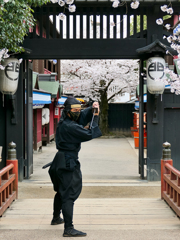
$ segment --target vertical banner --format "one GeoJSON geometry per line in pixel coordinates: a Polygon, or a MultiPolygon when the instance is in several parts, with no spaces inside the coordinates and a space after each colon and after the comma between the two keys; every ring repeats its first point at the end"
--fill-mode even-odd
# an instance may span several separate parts
{"type": "Polygon", "coordinates": [[[55,107],[54,114],[54,118],[59,118],[59,114],[60,110],[59,107],[55,107]]]}

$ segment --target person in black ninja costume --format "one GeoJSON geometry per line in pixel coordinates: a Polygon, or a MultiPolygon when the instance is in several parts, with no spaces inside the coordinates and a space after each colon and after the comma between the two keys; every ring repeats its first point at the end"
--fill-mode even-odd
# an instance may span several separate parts
{"type": "Polygon", "coordinates": [[[79,237],[86,236],[86,233],[74,229],[73,222],[73,208],[74,202],[79,196],[81,192],[82,188],[82,176],[80,168],[80,163],[78,160],[78,153],[81,147],[81,143],[101,136],[101,132],[98,126],[99,104],[96,102],[94,102],[92,107],[87,108],[81,111],[81,106],[80,102],[76,99],[72,97],[68,97],[64,104],[65,108],[64,109],[56,130],[56,147],[58,150],[53,161],[49,170],[49,174],[51,178],[54,188],[56,192],[54,199],[54,207],[53,218],[50,225],[54,225],[64,223],[64,227],[65,227],[63,235],[65,237],[79,237]],[[84,128],[92,119],[93,114],[92,112],[92,108],[98,108],[98,112],[94,113],[94,117],[91,128],[88,129],[84,128]],[[60,217],[61,209],[64,219],[64,220],[60,217]]]}

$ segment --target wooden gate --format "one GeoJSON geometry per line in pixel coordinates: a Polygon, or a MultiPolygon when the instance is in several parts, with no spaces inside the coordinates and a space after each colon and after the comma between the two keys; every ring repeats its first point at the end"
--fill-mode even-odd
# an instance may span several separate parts
{"type": "MultiPolygon", "coordinates": [[[[34,8],[34,15],[37,20],[37,27],[32,30],[25,39],[23,45],[26,49],[26,52],[21,54],[22,59],[139,59],[136,49],[147,46],[158,38],[162,43],[167,44],[167,40],[163,40],[163,34],[168,35],[167,31],[163,30],[163,26],[159,26],[155,23],[157,18],[163,17],[163,13],[160,9],[162,1],[154,0],[150,1],[140,0],[140,7],[136,10],[129,8],[127,13],[126,8],[122,7],[116,9],[111,7],[112,1],[90,1],[75,1],[76,5],[76,12],[72,13],[66,12],[66,21],[62,22],[56,17],[62,10],[59,5],[50,3],[40,8],[34,8]],[[112,20],[116,23],[115,27],[111,27],[112,20]],[[147,26],[143,23],[147,20],[147,26]]],[[[156,140],[152,143],[151,139],[153,138],[157,128],[162,132],[160,124],[157,126],[151,126],[148,136],[150,140],[148,146],[151,153],[154,144],[158,146],[161,139],[162,134],[156,136],[156,140]]],[[[143,102],[142,104],[143,89],[140,98],[140,126],[143,127],[143,102]]],[[[140,139],[139,157],[141,157],[140,164],[144,165],[143,152],[143,139],[140,139]]],[[[14,128],[14,133],[12,130],[10,135],[15,135],[18,126],[22,126],[21,130],[23,133],[23,124],[22,115],[18,115],[22,118],[14,128]]],[[[173,1],[174,13],[179,15],[180,10],[179,1],[173,1]]],[[[160,160],[159,155],[155,152],[151,157],[152,162],[160,164],[160,160]]],[[[22,141],[16,140],[17,146],[22,146],[22,141]]],[[[151,100],[147,111],[151,111],[152,105],[151,100]]],[[[140,67],[140,73],[143,68],[143,63],[141,60],[140,67]]],[[[20,149],[19,153],[22,157],[24,149],[20,149]]],[[[143,87],[142,77],[140,75],[140,81],[143,87]]],[[[170,1],[166,0],[162,2],[167,4],[170,1]]],[[[23,75],[21,75],[20,82],[23,81],[23,75]]],[[[2,134],[3,136],[6,130],[6,126],[2,134]]],[[[148,112],[147,116],[149,119],[150,114],[148,112]]],[[[141,135],[143,134],[143,129],[141,129],[141,135]]],[[[29,153],[33,153],[30,148],[29,153]]],[[[29,141],[29,148],[31,146],[29,141]]]]}
{"type": "Polygon", "coordinates": [[[78,3],[77,1],[77,9],[75,13],[66,12],[66,20],[62,21],[57,18],[57,16],[62,10],[58,4],[48,4],[40,8],[34,8],[34,15],[37,20],[38,28],[34,28],[25,40],[23,44],[24,47],[33,51],[29,54],[23,54],[23,58],[38,59],[49,59],[53,58],[64,59],[131,59],[139,58],[135,50],[146,45],[147,33],[147,25],[144,24],[147,20],[149,9],[143,6],[136,10],[129,8],[128,12],[126,12],[126,8],[122,7],[117,9],[111,7],[111,3],[106,4],[104,3],[96,2],[96,4],[88,2],[78,3]],[[110,26],[112,21],[116,23],[115,27],[110,26]],[[51,22],[49,19],[51,16],[51,22]]]}

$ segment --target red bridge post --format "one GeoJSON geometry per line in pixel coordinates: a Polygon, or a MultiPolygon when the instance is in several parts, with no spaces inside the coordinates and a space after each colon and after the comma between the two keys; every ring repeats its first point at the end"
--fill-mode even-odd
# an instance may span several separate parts
{"type": "Polygon", "coordinates": [[[173,160],[171,158],[171,148],[170,150],[171,144],[167,142],[166,142],[164,143],[163,144],[163,155],[161,161],[161,197],[163,200],[163,191],[166,191],[166,182],[164,180],[164,174],[168,174],[169,172],[169,170],[165,168],[165,164],[168,163],[172,166],[173,166],[173,160]]]}
{"type": "Polygon", "coordinates": [[[8,165],[12,163],[14,166],[13,170],[12,168],[12,173],[15,174],[15,179],[13,188],[15,192],[16,190],[16,200],[18,197],[18,160],[16,158],[16,144],[14,142],[10,142],[12,143],[9,143],[8,155],[8,159],[6,161],[6,165],[8,165]]]}

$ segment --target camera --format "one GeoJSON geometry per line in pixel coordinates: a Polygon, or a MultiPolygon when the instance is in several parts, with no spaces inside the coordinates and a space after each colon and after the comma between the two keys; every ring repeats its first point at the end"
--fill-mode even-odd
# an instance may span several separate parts
{"type": "Polygon", "coordinates": [[[92,108],[92,112],[94,113],[98,113],[98,108],[92,108]]]}

